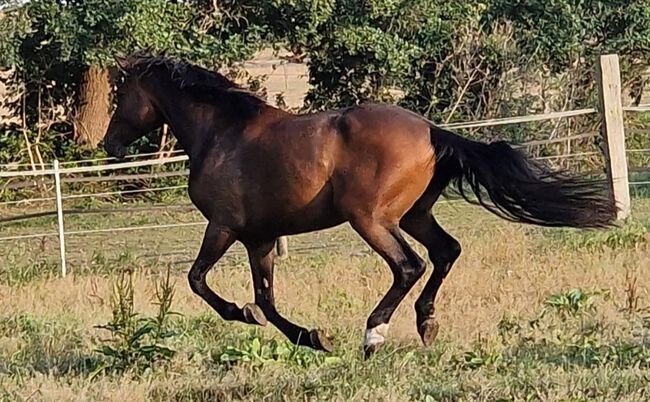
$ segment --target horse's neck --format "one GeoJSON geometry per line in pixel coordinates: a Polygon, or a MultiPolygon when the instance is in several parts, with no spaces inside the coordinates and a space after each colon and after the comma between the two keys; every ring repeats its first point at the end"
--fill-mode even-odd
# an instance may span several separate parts
{"type": "Polygon", "coordinates": [[[202,152],[208,136],[212,137],[225,131],[232,123],[223,118],[217,111],[205,105],[200,105],[192,102],[186,99],[178,98],[171,100],[168,104],[163,107],[164,121],[171,129],[179,143],[186,153],[191,159],[202,152]]]}
{"type": "MultiPolygon", "coordinates": [[[[190,158],[205,154],[205,147],[220,143],[233,145],[232,141],[237,141],[242,131],[247,129],[250,133],[263,132],[265,128],[277,121],[291,116],[291,114],[267,105],[262,108],[259,115],[251,119],[245,120],[234,119],[224,115],[215,110],[189,109],[193,112],[185,112],[181,118],[172,117],[169,124],[178,141],[190,158]],[[229,139],[224,142],[219,141],[213,142],[214,138],[227,135],[229,139]]],[[[176,114],[180,115],[181,107],[176,114]]]]}
{"type": "Polygon", "coordinates": [[[180,144],[191,159],[196,156],[204,154],[208,141],[226,132],[231,132],[233,127],[246,127],[248,123],[255,121],[257,125],[264,126],[276,120],[285,118],[291,114],[269,105],[263,105],[259,115],[249,121],[242,121],[228,115],[216,105],[200,103],[194,101],[181,92],[175,93],[163,93],[159,90],[153,89],[153,93],[157,99],[157,103],[162,110],[165,122],[171,129],[180,144]]]}

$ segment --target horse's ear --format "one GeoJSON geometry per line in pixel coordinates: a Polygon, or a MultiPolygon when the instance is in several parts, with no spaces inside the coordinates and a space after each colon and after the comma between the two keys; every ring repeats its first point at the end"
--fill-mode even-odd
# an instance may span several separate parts
{"type": "Polygon", "coordinates": [[[114,58],[117,65],[119,69],[126,73],[129,69],[131,67],[129,58],[124,56],[119,55],[115,55],[114,58]]]}

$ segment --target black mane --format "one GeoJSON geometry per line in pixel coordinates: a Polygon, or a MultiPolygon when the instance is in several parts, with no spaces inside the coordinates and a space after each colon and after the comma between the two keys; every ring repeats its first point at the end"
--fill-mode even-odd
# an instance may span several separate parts
{"type": "Polygon", "coordinates": [[[127,72],[131,74],[136,74],[141,78],[149,76],[156,70],[167,71],[172,82],[178,85],[178,87],[198,100],[216,105],[230,112],[246,118],[257,115],[266,102],[256,95],[246,90],[220,73],[213,71],[185,62],[173,60],[166,57],[144,55],[146,56],[130,56],[127,72]]]}

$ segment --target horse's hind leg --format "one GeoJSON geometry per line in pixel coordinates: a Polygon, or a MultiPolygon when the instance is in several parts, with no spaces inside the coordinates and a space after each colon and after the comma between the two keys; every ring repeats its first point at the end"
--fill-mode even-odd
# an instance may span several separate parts
{"type": "Polygon", "coordinates": [[[234,233],[226,229],[209,224],[206,230],[199,254],[191,268],[189,273],[188,278],[191,289],[202,298],[225,320],[233,320],[260,325],[266,325],[266,320],[264,315],[256,304],[246,304],[242,309],[233,303],[225,300],[219,296],[207,285],[206,278],[207,273],[235,241],[236,237],[234,233]]]}
{"type": "Polygon", "coordinates": [[[326,334],[319,330],[308,330],[291,322],[280,315],[275,306],[273,287],[274,260],[275,256],[274,249],[275,241],[252,244],[246,244],[249,256],[255,292],[255,302],[261,309],[268,320],[275,326],[292,342],[297,345],[307,346],[319,350],[323,350],[331,352],[333,349],[330,339],[326,334]]]}
{"type": "Polygon", "coordinates": [[[425,263],[408,244],[401,235],[398,225],[381,224],[372,220],[351,220],[352,226],[376,252],[380,254],[388,264],[393,274],[393,282],[388,291],[370,315],[367,321],[367,327],[364,342],[364,351],[366,358],[376,351],[384,342],[387,333],[389,320],[399,304],[425,271],[425,263]]]}
{"type": "Polygon", "coordinates": [[[430,208],[411,209],[402,219],[400,226],[415,239],[427,248],[430,259],[434,266],[433,273],[423,289],[415,304],[417,324],[418,331],[424,344],[428,346],[435,340],[438,330],[438,325],[435,319],[435,299],[438,291],[444,279],[451,269],[453,264],[461,253],[461,248],[459,242],[441,228],[431,213],[430,208]]]}

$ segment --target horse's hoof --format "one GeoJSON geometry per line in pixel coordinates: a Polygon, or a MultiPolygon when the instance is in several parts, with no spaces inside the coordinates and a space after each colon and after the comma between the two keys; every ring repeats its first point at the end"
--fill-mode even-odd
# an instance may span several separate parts
{"type": "Polygon", "coordinates": [[[332,342],[332,338],[323,331],[319,329],[313,329],[309,333],[310,340],[313,348],[316,349],[325,351],[329,353],[332,353],[334,349],[332,342]]]}
{"type": "Polygon", "coordinates": [[[255,304],[251,303],[246,303],[242,309],[244,317],[247,323],[252,324],[263,326],[267,325],[267,320],[265,316],[260,307],[255,304]]]}
{"type": "Polygon", "coordinates": [[[424,321],[418,326],[418,332],[421,338],[424,345],[428,347],[433,343],[437,336],[439,328],[439,326],[435,319],[436,318],[429,318],[424,321]]]}

